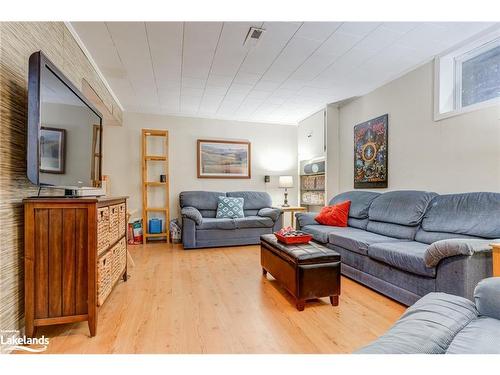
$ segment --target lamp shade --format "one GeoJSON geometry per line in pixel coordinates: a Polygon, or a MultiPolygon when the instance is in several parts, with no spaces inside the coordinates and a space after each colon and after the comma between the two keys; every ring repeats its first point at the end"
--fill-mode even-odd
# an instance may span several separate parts
{"type": "Polygon", "coordinates": [[[293,186],[293,176],[279,176],[279,187],[282,188],[292,188],[293,186]]]}

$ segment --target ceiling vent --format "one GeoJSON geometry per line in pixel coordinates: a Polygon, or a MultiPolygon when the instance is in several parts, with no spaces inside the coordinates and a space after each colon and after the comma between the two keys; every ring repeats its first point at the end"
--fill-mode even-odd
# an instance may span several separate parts
{"type": "Polygon", "coordinates": [[[252,47],[256,46],[259,41],[263,35],[265,31],[265,30],[261,28],[251,27],[250,28],[246,36],[245,40],[243,44],[245,46],[252,47]]]}

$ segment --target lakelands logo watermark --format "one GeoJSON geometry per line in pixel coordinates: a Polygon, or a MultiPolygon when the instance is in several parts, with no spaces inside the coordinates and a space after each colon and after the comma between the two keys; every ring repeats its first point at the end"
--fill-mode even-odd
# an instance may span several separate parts
{"type": "Polygon", "coordinates": [[[49,343],[49,339],[43,335],[38,338],[34,338],[28,337],[24,335],[20,337],[20,332],[17,330],[0,330],[0,346],[1,352],[8,352],[16,350],[20,350],[35,353],[43,352],[47,350],[49,343]]]}

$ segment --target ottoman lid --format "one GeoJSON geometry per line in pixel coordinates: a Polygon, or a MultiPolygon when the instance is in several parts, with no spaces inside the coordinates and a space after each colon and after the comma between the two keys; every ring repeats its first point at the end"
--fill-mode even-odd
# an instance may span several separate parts
{"type": "Polygon", "coordinates": [[[265,234],[261,236],[261,243],[265,243],[267,248],[278,256],[291,261],[296,264],[317,264],[335,262],[340,261],[340,254],[334,250],[328,248],[320,244],[311,241],[311,242],[304,244],[293,244],[289,245],[279,242],[274,234],[265,234]]]}

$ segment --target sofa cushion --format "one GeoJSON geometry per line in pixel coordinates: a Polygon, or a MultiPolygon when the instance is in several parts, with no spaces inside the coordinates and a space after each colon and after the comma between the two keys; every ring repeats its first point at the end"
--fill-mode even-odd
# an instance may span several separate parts
{"type": "Polygon", "coordinates": [[[246,216],[242,218],[238,218],[234,219],[235,224],[237,229],[242,228],[269,228],[273,227],[274,223],[272,219],[268,217],[254,216],[246,216]]]}
{"type": "Polygon", "coordinates": [[[402,242],[379,243],[370,245],[368,249],[368,255],[370,258],[378,260],[397,268],[405,271],[429,277],[435,277],[436,273],[435,267],[430,268],[425,266],[424,255],[429,245],[413,241],[400,241],[402,242]]]}
{"type": "Polygon", "coordinates": [[[342,266],[342,273],[367,286],[383,294],[387,295],[408,306],[412,305],[420,298],[428,293],[436,291],[436,278],[431,278],[408,272],[371,258],[369,256],[361,254],[330,244],[325,245],[335,250],[341,254],[342,266]]]}
{"type": "Polygon", "coordinates": [[[500,193],[494,193],[481,192],[477,193],[471,193],[442,195],[438,196],[433,199],[425,216],[422,222],[422,227],[425,231],[436,232],[444,232],[455,233],[488,238],[499,238],[500,236],[500,207],[500,193]]]}
{"type": "Polygon", "coordinates": [[[455,336],[448,348],[445,354],[500,354],[500,320],[487,317],[479,317],[471,322],[455,336]]]}
{"type": "Polygon", "coordinates": [[[257,216],[259,211],[260,210],[254,209],[250,210],[244,210],[244,214],[245,218],[247,216],[257,216]]]}
{"type": "Polygon", "coordinates": [[[216,216],[216,210],[202,210],[200,209],[199,211],[201,214],[203,218],[215,218],[216,216]]]}
{"type": "Polygon", "coordinates": [[[179,197],[180,201],[180,207],[192,206],[198,209],[203,214],[202,210],[210,210],[217,211],[218,200],[219,196],[226,196],[225,192],[194,191],[185,191],[180,193],[179,197]]]}
{"type": "Polygon", "coordinates": [[[259,209],[272,206],[272,200],[270,196],[267,192],[249,191],[237,191],[233,192],[226,192],[227,197],[244,198],[244,204],[243,209],[246,210],[259,210],[259,209]]]}
{"type": "Polygon", "coordinates": [[[216,218],[241,218],[245,216],[243,211],[243,207],[244,203],[243,198],[239,198],[220,196],[217,208],[216,218]]]}
{"type": "Polygon", "coordinates": [[[328,234],[336,230],[336,227],[320,225],[321,224],[311,224],[303,227],[301,227],[301,231],[303,231],[312,235],[314,240],[315,240],[322,243],[328,243],[328,234]]]}
{"type": "Polygon", "coordinates": [[[196,230],[211,230],[215,229],[230,230],[236,229],[235,221],[234,219],[226,218],[204,218],[202,224],[200,225],[196,225],[196,230]]]}
{"type": "Polygon", "coordinates": [[[349,208],[351,203],[350,201],[346,201],[334,205],[323,207],[320,212],[315,218],[315,220],[324,225],[343,227],[346,227],[348,223],[349,208]]]}
{"type": "Polygon", "coordinates": [[[399,320],[385,334],[369,345],[357,351],[357,353],[368,354],[444,354],[456,334],[477,317],[477,311],[473,303],[465,298],[443,293],[429,293],[416,302],[413,306],[409,307],[399,320]]]}
{"type": "Polygon", "coordinates": [[[299,212],[295,214],[295,216],[298,224],[300,228],[304,227],[308,225],[317,225],[319,224],[315,219],[318,213],[312,212],[299,212]]]}
{"type": "Polygon", "coordinates": [[[196,233],[196,239],[197,247],[208,247],[231,246],[254,244],[258,244],[260,241],[260,236],[263,234],[272,233],[272,228],[243,228],[238,230],[225,230],[221,229],[199,230],[196,233]]]}
{"type": "Polygon", "coordinates": [[[409,226],[397,224],[389,223],[374,221],[369,221],[367,225],[366,230],[376,233],[400,239],[413,240],[417,231],[418,226],[409,226]]]}
{"type": "Polygon", "coordinates": [[[424,243],[431,244],[437,241],[443,240],[460,238],[467,239],[481,239],[481,237],[471,236],[460,234],[453,233],[437,232],[428,232],[423,230],[419,228],[415,236],[416,241],[424,243]]]}
{"type": "Polygon", "coordinates": [[[351,204],[349,212],[349,217],[360,219],[366,219],[368,215],[369,208],[373,200],[379,196],[380,196],[380,193],[365,191],[348,191],[339,194],[334,197],[330,200],[329,205],[333,205],[349,200],[351,201],[351,204]]]}
{"type": "Polygon", "coordinates": [[[369,221],[368,219],[363,219],[351,218],[351,216],[348,220],[348,226],[360,229],[366,229],[369,221]]]}
{"type": "Polygon", "coordinates": [[[421,221],[425,213],[430,202],[437,194],[423,191],[403,190],[405,191],[392,191],[382,194],[373,201],[369,209],[369,220],[412,226],[418,225],[421,221]]]}
{"type": "Polygon", "coordinates": [[[361,254],[367,255],[368,247],[372,244],[380,242],[400,241],[398,239],[389,237],[350,227],[343,228],[333,227],[334,229],[328,236],[329,243],[336,245],[361,254]]]}

